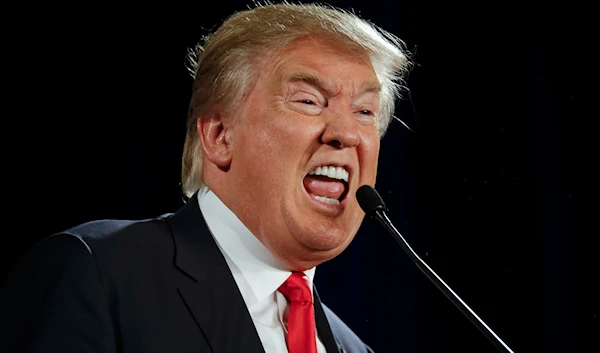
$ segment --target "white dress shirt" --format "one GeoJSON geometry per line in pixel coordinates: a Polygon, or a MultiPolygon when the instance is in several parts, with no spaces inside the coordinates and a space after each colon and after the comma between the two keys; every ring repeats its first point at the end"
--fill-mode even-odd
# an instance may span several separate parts
{"type": "MultiPolygon", "coordinates": [[[[211,191],[204,186],[199,192],[198,203],[209,229],[226,260],[248,309],[266,353],[277,353],[288,352],[286,344],[287,331],[284,318],[287,318],[288,305],[286,299],[278,289],[291,274],[290,270],[284,267],[223,202],[211,191]]],[[[304,271],[309,280],[311,294],[315,268],[304,271]]],[[[317,347],[319,353],[326,353],[325,347],[319,339],[317,334],[317,347]]]]}

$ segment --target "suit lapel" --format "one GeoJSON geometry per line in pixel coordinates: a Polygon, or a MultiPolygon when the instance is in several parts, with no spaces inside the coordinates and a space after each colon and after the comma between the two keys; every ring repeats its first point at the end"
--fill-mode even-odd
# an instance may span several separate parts
{"type": "Polygon", "coordinates": [[[331,328],[326,316],[319,297],[315,287],[313,285],[314,300],[315,318],[317,330],[320,339],[326,349],[327,353],[339,353],[339,346],[337,343],[331,330],[331,328]]]}
{"type": "MultiPolygon", "coordinates": [[[[226,262],[208,229],[198,205],[197,195],[194,195],[178,212],[167,218],[175,242],[175,266],[187,276],[189,280],[180,283],[178,292],[214,353],[265,353],[244,301],[226,262]]],[[[338,353],[339,349],[326,316],[316,289],[313,286],[316,327],[318,334],[328,353],[338,353]]]]}
{"type": "Polygon", "coordinates": [[[167,219],[175,242],[175,266],[187,276],[190,280],[182,282],[178,289],[179,293],[204,336],[209,343],[214,353],[265,353],[256,330],[237,285],[222,254],[211,235],[205,223],[199,208],[196,195],[188,200],[187,204],[176,213],[167,219]]]}

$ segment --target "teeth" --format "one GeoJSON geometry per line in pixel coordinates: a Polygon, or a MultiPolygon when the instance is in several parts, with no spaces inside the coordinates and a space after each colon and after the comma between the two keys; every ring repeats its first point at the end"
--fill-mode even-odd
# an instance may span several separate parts
{"type": "Polygon", "coordinates": [[[349,172],[345,170],[345,169],[341,167],[327,166],[320,166],[311,171],[308,175],[321,175],[326,176],[330,178],[341,180],[348,182],[349,172]]]}
{"type": "Polygon", "coordinates": [[[329,204],[335,205],[339,205],[340,203],[338,200],[325,197],[321,196],[313,195],[316,199],[322,202],[329,204]]]}

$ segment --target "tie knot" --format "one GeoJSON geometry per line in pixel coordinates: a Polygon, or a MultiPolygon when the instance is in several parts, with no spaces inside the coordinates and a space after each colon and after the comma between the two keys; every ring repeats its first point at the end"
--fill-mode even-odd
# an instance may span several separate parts
{"type": "Polygon", "coordinates": [[[313,303],[312,299],[312,295],[306,279],[303,273],[299,272],[293,272],[287,280],[279,287],[279,291],[285,296],[288,301],[292,302],[296,301],[313,303]]]}

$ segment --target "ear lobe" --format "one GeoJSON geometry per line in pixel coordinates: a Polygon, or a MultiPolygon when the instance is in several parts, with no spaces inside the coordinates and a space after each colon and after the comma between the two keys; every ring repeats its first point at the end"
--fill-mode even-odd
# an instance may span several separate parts
{"type": "Polygon", "coordinates": [[[222,118],[219,113],[214,113],[209,116],[203,116],[198,118],[197,123],[197,131],[201,139],[204,156],[212,163],[223,169],[227,169],[231,162],[231,147],[227,137],[228,129],[225,125],[222,118]]]}

